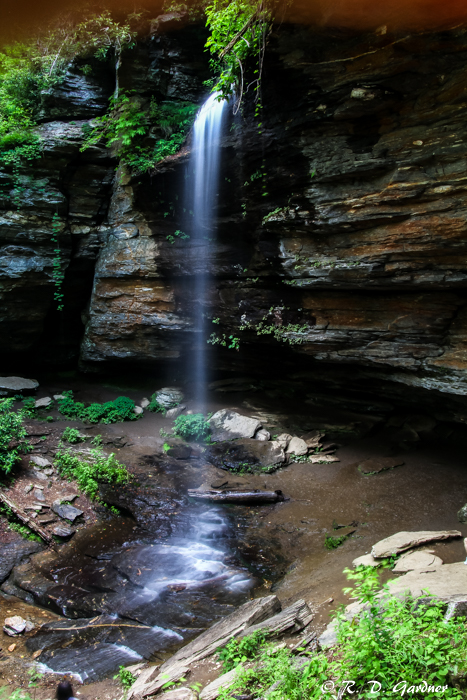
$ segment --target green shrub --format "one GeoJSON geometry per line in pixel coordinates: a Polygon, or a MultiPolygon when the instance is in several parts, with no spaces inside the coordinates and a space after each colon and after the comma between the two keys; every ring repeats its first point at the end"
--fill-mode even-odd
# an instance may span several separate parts
{"type": "Polygon", "coordinates": [[[99,482],[121,485],[129,482],[130,475],[126,467],[118,461],[113,453],[107,457],[100,448],[90,450],[88,454],[80,454],[79,456],[69,448],[64,450],[59,450],[56,454],[54,463],[59,474],[70,480],[75,480],[82,491],[92,500],[98,499],[99,482]]]}
{"type": "Polygon", "coordinates": [[[262,630],[258,630],[253,633],[240,639],[235,638],[230,640],[227,645],[218,651],[218,657],[222,664],[224,673],[236,667],[240,664],[255,657],[267,638],[267,632],[262,630]]]}
{"type": "Polygon", "coordinates": [[[152,412],[160,412],[164,414],[164,416],[166,412],[166,408],[157,402],[156,393],[154,393],[151,397],[150,402],[147,407],[147,411],[148,410],[152,412]]]}
{"type": "Polygon", "coordinates": [[[14,402],[14,398],[0,399],[0,472],[8,474],[20,458],[20,453],[29,451],[30,447],[28,441],[26,440],[27,434],[23,424],[23,415],[22,411],[16,412],[12,410],[14,402]]]}
{"type": "Polygon", "coordinates": [[[174,422],[174,434],[186,440],[204,441],[209,435],[210,431],[210,427],[208,422],[202,413],[186,415],[181,415],[176,418],[174,422]]]}
{"type": "Polygon", "coordinates": [[[129,398],[121,396],[113,401],[109,401],[102,404],[96,403],[92,403],[87,407],[81,402],[74,402],[72,391],[67,391],[62,394],[66,397],[58,401],[58,409],[61,414],[70,419],[78,419],[85,422],[110,424],[127,420],[135,420],[139,417],[134,413],[135,402],[129,398]]]}
{"type": "Polygon", "coordinates": [[[347,540],[347,535],[335,536],[330,535],[326,535],[324,544],[325,548],[329,550],[333,550],[337,548],[347,540]]]}
{"type": "Polygon", "coordinates": [[[463,697],[462,691],[454,686],[453,675],[466,673],[467,669],[466,659],[467,641],[465,618],[444,619],[445,604],[434,599],[426,604],[409,597],[397,598],[380,591],[377,571],[361,567],[355,571],[346,570],[348,578],[357,581],[355,589],[345,589],[365,607],[353,620],[346,619],[342,610],[337,617],[338,645],[332,650],[315,654],[300,667],[296,666],[290,648],[279,649],[270,644],[259,646],[255,658],[257,662],[254,666],[241,671],[233,686],[221,692],[220,699],[246,694],[256,697],[264,696],[264,689],[269,688],[268,697],[272,700],[333,700],[346,681],[353,681],[349,693],[360,699],[407,697],[433,700],[440,697],[459,700],[463,697]],[[440,686],[445,686],[442,692],[434,690],[440,686]],[[373,687],[373,681],[381,685],[373,687]]]}
{"type": "Polygon", "coordinates": [[[136,680],[136,677],[128,670],[124,666],[120,666],[118,672],[119,673],[112,678],[118,679],[125,690],[128,690],[133,684],[136,680]]]}
{"type": "Polygon", "coordinates": [[[86,436],[81,435],[78,429],[69,427],[66,427],[60,439],[67,442],[71,444],[75,444],[80,443],[86,441],[86,436]]]}

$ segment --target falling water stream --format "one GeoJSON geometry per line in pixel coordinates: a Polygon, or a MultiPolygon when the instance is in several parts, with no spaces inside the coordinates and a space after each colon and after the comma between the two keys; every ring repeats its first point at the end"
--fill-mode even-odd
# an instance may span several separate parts
{"type": "Polygon", "coordinates": [[[206,406],[207,369],[206,354],[207,336],[205,314],[206,299],[211,271],[211,243],[215,239],[216,229],[220,158],[220,141],[222,130],[223,118],[226,101],[219,99],[217,94],[211,94],[198,113],[193,129],[192,148],[185,191],[184,208],[188,214],[187,223],[187,232],[190,236],[191,256],[193,276],[194,323],[195,339],[190,359],[190,374],[194,387],[194,395],[200,411],[206,406]]]}
{"type": "MultiPolygon", "coordinates": [[[[155,514],[147,517],[155,519],[154,536],[149,538],[146,525],[141,529],[122,522],[118,536],[102,525],[71,542],[52,565],[39,603],[52,604],[67,617],[86,619],[76,621],[79,633],[74,632],[75,623],[66,622],[54,623],[32,640],[32,648],[42,648],[41,662],[56,672],[71,672],[83,679],[95,680],[113,671],[120,665],[144,658],[148,659],[182,643],[242,602],[254,583],[248,571],[231,563],[235,558],[229,541],[232,534],[226,513],[220,508],[190,503],[183,496],[190,484],[186,477],[178,476],[176,503],[165,507],[158,502],[155,514]],[[171,523],[163,537],[157,521],[171,523]],[[91,624],[85,620],[96,615],[91,624]]],[[[195,309],[193,326],[195,340],[191,357],[190,376],[195,389],[194,396],[198,410],[205,408],[207,383],[205,306],[210,274],[212,241],[215,237],[220,163],[220,140],[225,103],[212,94],[200,110],[194,125],[192,149],[185,186],[184,207],[187,213],[186,230],[190,237],[193,285],[191,291],[195,309]]],[[[143,494],[142,499],[150,504],[152,500],[143,494]]]]}

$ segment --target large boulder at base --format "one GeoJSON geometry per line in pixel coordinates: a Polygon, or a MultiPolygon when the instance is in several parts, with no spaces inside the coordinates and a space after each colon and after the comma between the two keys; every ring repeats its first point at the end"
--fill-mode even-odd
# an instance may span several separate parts
{"type": "Polygon", "coordinates": [[[182,402],[184,398],[184,395],[182,391],[174,387],[165,387],[155,392],[155,398],[160,405],[165,409],[169,409],[176,406],[182,402]]]}
{"type": "Polygon", "coordinates": [[[0,397],[7,397],[22,393],[29,394],[37,390],[39,386],[39,381],[32,379],[28,379],[20,377],[10,376],[12,377],[0,377],[0,397]]]}
{"type": "Polygon", "coordinates": [[[410,532],[402,531],[380,541],[372,547],[371,554],[377,559],[389,557],[399,554],[409,549],[425,544],[433,542],[457,537],[461,537],[461,532],[456,530],[450,530],[448,531],[424,531],[410,532]]]}
{"type": "Polygon", "coordinates": [[[52,508],[53,511],[62,518],[74,522],[79,516],[83,515],[83,511],[80,510],[70,505],[62,505],[59,500],[58,500],[53,503],[52,508]]]}
{"type": "Polygon", "coordinates": [[[252,438],[255,434],[257,430],[261,428],[261,422],[257,419],[244,416],[234,411],[227,409],[222,409],[214,414],[209,420],[209,424],[211,429],[211,440],[215,442],[240,438],[252,438]]]}
{"type": "Polygon", "coordinates": [[[247,468],[256,466],[261,467],[279,466],[284,463],[286,459],[284,449],[278,442],[272,441],[261,441],[251,438],[232,441],[227,441],[207,447],[204,456],[210,463],[219,468],[234,471],[241,471],[247,468]]]}
{"type": "Polygon", "coordinates": [[[308,446],[306,442],[302,439],[296,436],[290,440],[286,449],[287,454],[293,455],[300,456],[306,455],[308,451],[308,446]]]}

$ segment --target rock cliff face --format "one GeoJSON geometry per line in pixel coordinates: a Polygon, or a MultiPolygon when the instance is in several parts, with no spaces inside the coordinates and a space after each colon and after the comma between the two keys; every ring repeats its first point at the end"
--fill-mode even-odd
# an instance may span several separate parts
{"type": "MultiPolygon", "coordinates": [[[[467,214],[466,115],[467,111],[466,28],[412,35],[360,34],[287,25],[276,29],[271,38],[264,70],[261,118],[255,119],[251,93],[246,94],[240,113],[230,119],[223,141],[217,240],[206,242],[212,276],[205,314],[220,321],[212,330],[240,338],[240,354],[220,349],[216,362],[234,366],[282,354],[285,363],[295,362],[311,381],[329,379],[330,385],[392,394],[412,392],[413,396],[454,397],[449,417],[463,421],[467,354],[467,214]]],[[[55,94],[45,95],[42,127],[46,154],[19,192],[20,206],[15,211],[7,192],[2,201],[1,241],[2,351],[6,353],[45,351],[51,320],[62,323],[59,339],[70,356],[82,332],[81,360],[85,367],[100,367],[112,362],[154,362],[186,355],[193,343],[193,301],[186,288],[193,271],[188,243],[166,240],[181,225],[180,201],[188,149],[162,164],[153,175],[135,179],[114,170],[116,163],[102,147],[80,153],[83,121],[102,111],[113,87],[112,66],[86,77],[72,66],[69,78],[55,94]],[[64,314],[54,317],[52,310],[50,223],[55,210],[61,216],[63,253],[68,262],[64,314]]],[[[117,77],[119,87],[136,89],[141,95],[202,101],[207,68],[201,28],[168,25],[168,32],[156,32],[124,56],[117,77]]],[[[3,183],[10,182],[8,174],[0,173],[3,183]]]]}

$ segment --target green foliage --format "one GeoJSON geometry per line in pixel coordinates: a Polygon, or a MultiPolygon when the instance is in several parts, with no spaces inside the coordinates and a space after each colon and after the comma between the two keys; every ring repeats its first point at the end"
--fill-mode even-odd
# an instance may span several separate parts
{"type": "Polygon", "coordinates": [[[113,678],[119,680],[123,688],[127,690],[131,687],[136,680],[136,677],[128,670],[123,666],[119,666],[118,673],[113,678]]]}
{"type": "Polygon", "coordinates": [[[164,452],[168,452],[170,450],[170,446],[169,444],[165,442],[163,445],[163,450],[164,452]]]}
{"type": "Polygon", "coordinates": [[[25,452],[30,450],[30,446],[26,439],[27,433],[23,423],[23,414],[21,410],[17,412],[13,411],[14,398],[5,398],[0,400],[0,473],[8,474],[19,460],[21,452],[25,452]]]}
{"type": "Polygon", "coordinates": [[[52,276],[55,289],[54,296],[54,300],[57,304],[57,310],[60,311],[63,309],[63,300],[64,296],[62,292],[62,288],[65,274],[59,241],[59,237],[62,227],[59,215],[55,213],[52,220],[52,235],[51,240],[54,244],[53,272],[52,276]]]}
{"type": "Polygon", "coordinates": [[[210,427],[208,422],[202,413],[186,415],[181,415],[176,418],[174,422],[174,434],[186,440],[204,441],[209,435],[210,431],[210,427]]]}
{"type": "Polygon", "coordinates": [[[17,522],[9,522],[9,528],[14,531],[18,533],[25,539],[33,541],[37,541],[42,542],[41,538],[37,535],[25,525],[17,522]]]}
{"type": "Polygon", "coordinates": [[[90,404],[87,408],[83,403],[73,401],[73,391],[66,391],[62,394],[66,397],[57,401],[59,413],[70,419],[77,419],[92,423],[102,423],[107,424],[125,421],[126,420],[135,420],[139,417],[134,413],[135,402],[129,398],[121,396],[114,400],[106,402],[102,404],[96,403],[90,404]]]}
{"type": "Polygon", "coordinates": [[[249,330],[253,330],[258,336],[267,335],[272,335],[277,341],[286,343],[290,345],[302,344],[307,338],[309,327],[305,324],[279,324],[276,319],[277,314],[283,311],[285,307],[271,307],[268,313],[264,315],[259,323],[255,323],[244,321],[239,329],[240,331],[249,330]]]}
{"type": "Polygon", "coordinates": [[[118,54],[124,46],[133,46],[136,34],[132,26],[139,15],[129,15],[124,23],[115,22],[106,9],[102,13],[79,17],[79,13],[71,13],[56,22],[54,27],[47,33],[27,43],[17,43],[4,47],[0,55],[0,166],[11,168],[13,186],[12,201],[18,208],[24,188],[19,169],[42,155],[42,144],[34,130],[43,92],[52,88],[63,80],[67,66],[75,57],[92,56],[104,60],[111,51],[118,54]]]}
{"type": "Polygon", "coordinates": [[[81,435],[78,429],[69,427],[66,427],[60,439],[67,442],[71,444],[75,444],[83,442],[86,440],[86,436],[81,435]]]}
{"type": "Polygon", "coordinates": [[[179,230],[176,230],[172,236],[171,234],[166,237],[168,242],[171,244],[175,243],[175,240],[187,240],[191,237],[189,235],[179,230]]]}
{"type": "Polygon", "coordinates": [[[316,653],[298,669],[289,648],[276,649],[270,643],[260,647],[253,666],[240,672],[233,686],[221,693],[222,700],[246,693],[255,697],[263,697],[264,689],[269,688],[268,697],[272,700],[331,700],[337,697],[345,682],[350,680],[354,683],[347,692],[360,699],[403,697],[435,699],[441,697],[462,700],[462,691],[453,686],[452,675],[466,672],[466,655],[467,645],[466,622],[464,618],[444,619],[444,604],[433,599],[427,603],[422,603],[409,597],[397,598],[379,591],[378,573],[372,568],[361,567],[355,571],[345,570],[349,579],[356,581],[355,589],[346,589],[364,608],[353,620],[346,619],[343,611],[337,615],[338,645],[334,651],[316,653]],[[379,689],[373,686],[373,681],[381,684],[379,689]]]}
{"type": "Polygon", "coordinates": [[[261,77],[263,58],[266,40],[272,18],[271,7],[263,0],[216,0],[205,8],[206,22],[210,35],[206,43],[206,47],[212,55],[211,64],[212,69],[218,76],[213,91],[219,92],[224,97],[229,97],[236,87],[241,95],[243,91],[244,63],[251,56],[258,58],[258,65],[255,71],[255,90],[258,89],[261,77]]]}
{"type": "MultiPolygon", "coordinates": [[[[116,154],[124,165],[128,167],[134,174],[144,173],[153,168],[159,162],[168,156],[175,154],[181,147],[193,122],[198,108],[196,104],[186,101],[156,103],[153,97],[149,104],[137,96],[121,91],[118,96],[111,96],[108,113],[94,120],[94,126],[88,135],[81,150],[88,148],[103,139],[108,147],[113,147],[116,154]]],[[[182,232],[178,232],[181,238],[187,237],[182,232]]]]}
{"type": "Polygon", "coordinates": [[[265,643],[268,633],[262,630],[258,630],[253,633],[240,639],[232,638],[223,648],[218,650],[218,657],[222,664],[224,672],[228,672],[242,663],[253,658],[257,655],[259,650],[265,643]]]}
{"type": "Polygon", "coordinates": [[[329,550],[333,550],[337,548],[344,543],[348,536],[344,535],[338,536],[326,535],[324,544],[325,548],[329,550]]]}
{"type": "Polygon", "coordinates": [[[129,483],[130,474],[124,465],[118,462],[114,454],[106,456],[100,448],[92,449],[87,453],[78,455],[69,448],[57,451],[54,463],[58,472],[69,480],[75,480],[82,491],[92,500],[98,499],[99,482],[120,485],[129,483]]]}
{"type": "Polygon", "coordinates": [[[240,347],[240,338],[235,336],[232,334],[228,336],[224,334],[219,335],[215,333],[212,333],[206,342],[213,345],[219,345],[223,347],[227,347],[229,349],[234,349],[238,351],[240,347]]]}
{"type": "Polygon", "coordinates": [[[27,417],[32,417],[34,416],[36,411],[35,404],[35,398],[31,397],[22,400],[23,406],[22,410],[22,414],[27,417]]]}
{"type": "Polygon", "coordinates": [[[154,393],[151,397],[150,402],[147,407],[147,411],[148,410],[152,412],[160,412],[164,414],[164,416],[166,412],[166,408],[157,402],[156,393],[154,393]]]}

